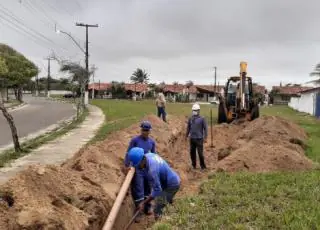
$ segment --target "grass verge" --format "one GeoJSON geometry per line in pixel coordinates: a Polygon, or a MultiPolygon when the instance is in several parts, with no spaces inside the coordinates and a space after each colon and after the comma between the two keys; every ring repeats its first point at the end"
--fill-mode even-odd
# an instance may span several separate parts
{"type": "MultiPolygon", "coordinates": [[[[202,184],[199,195],[187,197],[177,200],[174,207],[168,207],[167,214],[162,221],[156,224],[153,228],[157,230],[174,229],[298,229],[320,229],[320,185],[319,181],[320,175],[320,169],[306,172],[268,173],[264,174],[244,173],[227,174],[223,173],[218,173],[209,177],[208,181],[202,184]]],[[[305,129],[308,135],[306,155],[314,161],[320,163],[320,122],[313,117],[302,113],[299,113],[287,107],[281,106],[274,106],[276,107],[261,108],[262,115],[270,115],[281,116],[298,124],[305,129]]]]}
{"type": "Polygon", "coordinates": [[[65,134],[71,130],[75,128],[84,121],[88,114],[88,110],[86,109],[85,109],[78,119],[74,119],[72,122],[67,124],[65,123],[56,129],[51,131],[52,132],[47,133],[33,139],[29,140],[22,144],[21,145],[22,151],[20,152],[16,152],[12,149],[7,150],[0,154],[0,167],[3,167],[11,161],[19,158],[24,156],[28,154],[33,150],[46,143],[50,141],[52,141],[61,136],[65,134]]]}
{"type": "MultiPolygon", "coordinates": [[[[91,140],[91,143],[98,141],[104,140],[110,133],[115,131],[120,130],[140,121],[145,116],[149,114],[156,114],[156,107],[153,101],[134,101],[136,102],[125,100],[102,100],[96,99],[91,101],[92,104],[97,106],[101,108],[106,117],[106,120],[104,124],[97,133],[96,137],[91,140]]],[[[175,104],[167,104],[167,111],[168,115],[191,115],[191,104],[175,104]]],[[[202,114],[207,117],[208,121],[210,121],[210,108],[213,108],[213,119],[215,123],[216,117],[216,107],[211,107],[208,105],[202,105],[202,114]]],[[[139,131],[139,127],[137,127],[137,134],[139,131]]]]}
{"type": "MultiPolygon", "coordinates": [[[[196,196],[192,196],[177,200],[174,207],[170,207],[162,222],[157,223],[153,228],[158,230],[173,229],[320,229],[320,186],[319,182],[320,174],[319,169],[307,172],[297,173],[293,172],[260,174],[246,173],[237,173],[230,175],[223,173],[219,173],[212,176],[201,187],[201,193],[196,196]]],[[[103,140],[112,132],[122,129],[139,121],[146,115],[151,113],[156,114],[156,109],[153,101],[134,102],[123,100],[93,100],[91,103],[101,108],[106,116],[106,121],[93,141],[103,140]]],[[[300,125],[307,131],[309,137],[305,145],[307,146],[306,155],[313,160],[320,163],[320,123],[313,117],[293,110],[285,106],[261,107],[261,115],[270,115],[283,117],[300,125]]],[[[177,104],[167,104],[167,115],[191,115],[191,104],[177,104]]],[[[214,121],[216,121],[217,111],[216,107],[211,105],[201,105],[201,114],[206,117],[209,123],[211,108],[214,121]]],[[[140,128],[137,127],[137,134],[140,128]]]]}
{"type": "Polygon", "coordinates": [[[159,230],[172,229],[262,229],[319,229],[320,219],[320,201],[319,172],[313,171],[314,172],[292,173],[282,173],[260,174],[239,173],[232,175],[222,173],[213,175],[209,181],[202,184],[199,195],[179,200],[175,203],[175,207],[169,207],[168,212],[169,216],[165,217],[164,221],[155,225],[153,229],[159,230]]]}

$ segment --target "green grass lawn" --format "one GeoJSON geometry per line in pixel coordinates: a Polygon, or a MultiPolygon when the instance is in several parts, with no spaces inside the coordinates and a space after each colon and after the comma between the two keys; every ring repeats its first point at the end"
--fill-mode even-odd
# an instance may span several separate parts
{"type": "MultiPolygon", "coordinates": [[[[158,230],[171,229],[320,229],[320,170],[299,173],[269,173],[265,174],[239,173],[232,175],[221,173],[210,176],[207,182],[203,183],[200,195],[192,196],[177,200],[174,207],[168,208],[168,216],[161,222],[156,224],[153,228],[158,230]]],[[[156,114],[156,109],[153,101],[136,102],[121,100],[93,100],[92,104],[99,106],[106,115],[106,121],[94,141],[105,139],[109,133],[126,127],[141,120],[146,115],[152,113],[156,114]]],[[[308,115],[296,112],[286,106],[275,106],[267,108],[261,108],[261,115],[274,115],[284,117],[302,126],[307,132],[309,136],[306,155],[313,160],[320,163],[320,122],[308,115]]],[[[191,104],[180,104],[168,104],[166,112],[170,115],[191,115],[191,104]]],[[[201,105],[201,112],[210,122],[210,107],[213,111],[213,120],[216,121],[217,109],[210,105],[201,105]]]]}

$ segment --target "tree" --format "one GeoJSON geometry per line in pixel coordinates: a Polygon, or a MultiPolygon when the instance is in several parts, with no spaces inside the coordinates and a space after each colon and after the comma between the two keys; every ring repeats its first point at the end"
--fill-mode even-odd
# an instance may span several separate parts
{"type": "Polygon", "coordinates": [[[8,81],[8,86],[13,88],[15,92],[16,99],[22,102],[22,90],[24,85],[26,84],[34,77],[40,72],[37,66],[20,53],[8,46],[0,43],[0,56],[5,60],[8,70],[4,78],[8,81]]]}
{"type": "Polygon", "coordinates": [[[125,84],[126,83],[122,82],[113,81],[111,87],[111,91],[113,99],[114,98],[125,98],[126,96],[125,84]]]}
{"type": "Polygon", "coordinates": [[[136,93],[136,85],[137,83],[141,83],[141,84],[145,83],[147,84],[149,80],[149,75],[146,71],[139,68],[137,68],[133,73],[131,77],[130,76],[130,80],[135,84],[135,95],[136,93]]]}
{"type": "Polygon", "coordinates": [[[193,81],[190,80],[186,82],[186,86],[188,90],[187,93],[187,102],[191,101],[190,100],[190,95],[189,91],[190,87],[194,85],[193,81]]]}
{"type": "Polygon", "coordinates": [[[318,63],[314,69],[314,71],[310,73],[311,78],[312,77],[316,77],[317,79],[310,81],[310,83],[314,83],[318,85],[319,83],[320,85],[320,62],[319,65],[318,63]]]}
{"type": "Polygon", "coordinates": [[[139,68],[137,68],[133,73],[130,79],[133,83],[148,83],[149,79],[149,75],[146,71],[139,68]]]}
{"type": "MultiPolygon", "coordinates": [[[[0,109],[2,112],[8,123],[11,130],[14,146],[16,152],[20,152],[21,150],[21,149],[17,132],[17,129],[15,125],[14,120],[11,114],[9,113],[4,105],[3,100],[1,100],[0,103],[0,109]]],[[[0,58],[0,78],[1,76],[5,76],[7,75],[9,71],[5,61],[1,56],[0,58]]]]}
{"type": "Polygon", "coordinates": [[[186,86],[188,89],[192,86],[194,85],[193,81],[190,80],[186,82],[186,86]]]}
{"type": "Polygon", "coordinates": [[[83,109],[85,105],[84,101],[84,98],[85,86],[88,81],[91,74],[91,72],[89,72],[83,67],[79,64],[67,61],[62,61],[61,64],[60,71],[68,73],[71,75],[71,83],[75,83],[77,84],[80,91],[81,98],[80,103],[80,104],[83,109]]]}

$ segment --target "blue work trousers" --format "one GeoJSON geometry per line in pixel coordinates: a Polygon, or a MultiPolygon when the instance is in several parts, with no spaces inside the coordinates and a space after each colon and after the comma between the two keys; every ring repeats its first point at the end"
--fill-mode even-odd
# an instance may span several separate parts
{"type": "Polygon", "coordinates": [[[164,122],[166,122],[166,112],[164,107],[157,107],[158,111],[158,117],[163,119],[164,122]]]}
{"type": "Polygon", "coordinates": [[[164,189],[161,193],[160,195],[155,198],[155,205],[154,212],[156,217],[160,217],[162,214],[163,209],[166,205],[167,203],[171,204],[173,203],[173,199],[176,194],[180,188],[180,186],[175,186],[177,187],[172,187],[164,189]]]}
{"type": "MultiPolygon", "coordinates": [[[[139,169],[137,167],[131,184],[131,193],[136,207],[145,199],[150,195],[151,191],[148,181],[147,177],[147,173],[145,169],[139,169]]],[[[144,211],[147,212],[150,207],[150,204],[147,204],[144,211]]]]}

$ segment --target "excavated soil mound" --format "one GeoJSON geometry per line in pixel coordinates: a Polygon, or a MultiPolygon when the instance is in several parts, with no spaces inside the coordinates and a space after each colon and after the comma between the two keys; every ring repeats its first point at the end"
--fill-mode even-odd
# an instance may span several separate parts
{"type": "MultiPolygon", "coordinates": [[[[1,187],[0,192],[12,198],[15,203],[10,208],[5,200],[0,201],[0,229],[73,229],[77,230],[86,229],[100,229],[105,221],[115,199],[124,178],[124,176],[120,169],[130,139],[139,133],[139,124],[135,124],[128,128],[110,135],[106,140],[81,150],[72,158],[61,166],[32,166],[20,173],[1,187]]],[[[157,141],[157,149],[159,153],[164,152],[169,153],[170,146],[173,145],[176,138],[184,124],[184,118],[172,118],[168,124],[163,122],[155,116],[148,116],[143,118],[152,122],[153,127],[152,136],[157,141]]],[[[120,210],[121,214],[115,224],[115,229],[123,229],[132,215],[132,205],[130,196],[129,195],[120,210]]]]}
{"type": "Polygon", "coordinates": [[[304,154],[304,143],[307,137],[306,133],[299,126],[279,117],[270,116],[266,116],[259,119],[239,125],[221,126],[216,126],[216,133],[220,132],[224,135],[217,136],[218,158],[220,160],[217,165],[218,170],[231,172],[243,170],[255,172],[280,171],[289,170],[301,170],[310,169],[314,166],[312,161],[307,158],[304,154]]]}
{"type": "MultiPolygon", "coordinates": [[[[13,199],[14,203],[10,208],[5,201],[0,201],[0,229],[100,229],[106,219],[122,183],[124,176],[120,169],[130,139],[139,133],[139,125],[135,124],[128,128],[109,135],[106,140],[81,150],[76,155],[61,166],[33,166],[20,173],[0,188],[0,192],[13,199]]],[[[213,148],[211,147],[209,138],[204,151],[208,169],[234,172],[234,171],[244,170],[263,172],[273,170],[300,170],[312,168],[312,162],[304,156],[303,143],[307,136],[301,128],[282,119],[274,117],[263,117],[252,122],[239,125],[221,125],[213,127],[213,148]]],[[[189,146],[185,134],[186,121],[185,117],[170,117],[169,122],[165,124],[155,116],[148,116],[143,119],[151,121],[153,126],[152,135],[156,142],[157,152],[168,161],[179,174],[182,180],[182,188],[178,196],[188,193],[197,191],[201,178],[206,177],[207,173],[192,169],[190,165],[189,146]]],[[[123,229],[132,215],[132,198],[128,196],[122,207],[114,229],[123,229]]],[[[144,229],[148,223],[143,223],[139,225],[135,225],[130,229],[144,229]]]]}

